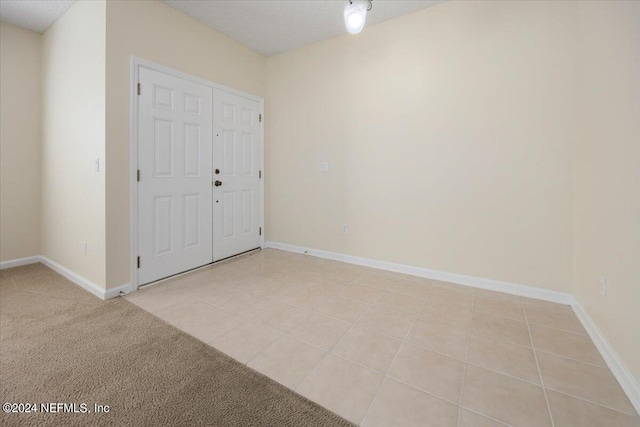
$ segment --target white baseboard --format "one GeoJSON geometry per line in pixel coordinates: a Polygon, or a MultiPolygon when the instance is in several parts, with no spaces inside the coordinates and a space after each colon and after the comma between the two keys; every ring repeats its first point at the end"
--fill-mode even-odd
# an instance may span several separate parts
{"type": "Polygon", "coordinates": [[[30,257],[26,257],[18,259],[11,260],[5,261],[0,262],[0,270],[5,269],[26,265],[32,264],[40,262],[40,256],[32,256],[30,257]]]}
{"type": "Polygon", "coordinates": [[[308,248],[276,242],[269,241],[265,243],[267,247],[297,253],[305,253],[313,256],[384,270],[391,271],[446,282],[477,288],[501,292],[568,305],[574,301],[571,294],[529,286],[470,276],[395,263],[320,250],[308,248]]]}
{"type": "Polygon", "coordinates": [[[577,316],[599,351],[608,366],[618,381],[630,400],[636,411],[640,414],[640,385],[620,358],[617,353],[601,331],[579,303],[575,299],[572,306],[577,316]]]}
{"type": "Polygon", "coordinates": [[[98,297],[104,300],[105,298],[105,289],[89,280],[81,276],[56,262],[44,256],[40,256],[40,262],[64,277],[98,297]]]}
{"type": "Polygon", "coordinates": [[[30,257],[7,261],[0,263],[0,269],[4,269],[26,265],[40,262],[46,266],[99,298],[103,300],[109,299],[120,295],[129,293],[130,289],[129,284],[122,285],[111,289],[105,289],[98,285],[50,259],[45,256],[39,255],[30,257]]]}
{"type": "Polygon", "coordinates": [[[130,293],[131,292],[131,288],[129,283],[124,284],[117,287],[108,289],[105,291],[105,295],[103,299],[110,299],[119,296],[125,295],[130,293]]]}

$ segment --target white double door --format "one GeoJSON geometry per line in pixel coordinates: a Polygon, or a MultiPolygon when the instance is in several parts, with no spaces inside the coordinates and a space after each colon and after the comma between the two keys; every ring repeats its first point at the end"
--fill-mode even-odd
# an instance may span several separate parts
{"type": "Polygon", "coordinates": [[[142,285],[220,260],[259,247],[261,238],[260,211],[260,107],[257,101],[239,95],[141,67],[139,67],[138,138],[138,284],[142,285]]]}

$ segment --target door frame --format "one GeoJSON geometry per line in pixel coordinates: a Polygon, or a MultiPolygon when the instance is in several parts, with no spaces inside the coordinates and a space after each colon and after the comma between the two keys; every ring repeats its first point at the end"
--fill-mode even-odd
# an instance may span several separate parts
{"type": "MultiPolygon", "coordinates": [[[[129,292],[137,292],[139,284],[137,262],[139,244],[138,239],[138,188],[137,181],[138,159],[138,125],[139,112],[137,86],[139,79],[139,68],[142,67],[196,83],[213,89],[217,89],[250,99],[259,103],[260,114],[264,117],[264,99],[260,97],[238,90],[150,61],[131,55],[130,60],[130,132],[129,151],[130,159],[129,182],[129,221],[130,243],[130,273],[129,292]]],[[[259,143],[260,157],[259,166],[261,171],[259,203],[260,215],[260,227],[262,227],[262,233],[260,237],[260,248],[265,248],[264,207],[264,183],[265,179],[264,160],[264,119],[259,124],[259,143]]]]}

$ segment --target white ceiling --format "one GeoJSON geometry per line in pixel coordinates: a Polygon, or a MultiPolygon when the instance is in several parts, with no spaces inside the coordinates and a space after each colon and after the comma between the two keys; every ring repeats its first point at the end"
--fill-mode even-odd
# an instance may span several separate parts
{"type": "Polygon", "coordinates": [[[25,0],[0,0],[0,20],[23,28],[42,33],[66,12],[77,0],[41,0],[37,1],[25,0]]]}
{"type": "MultiPolygon", "coordinates": [[[[239,42],[265,55],[269,56],[342,34],[346,33],[343,21],[343,8],[346,0],[161,0],[165,3],[239,42]]],[[[38,32],[43,32],[70,8],[77,0],[0,0],[0,20],[38,32]]],[[[373,0],[373,7],[367,18],[367,26],[428,7],[447,0],[373,0]]]]}
{"type": "MultiPolygon", "coordinates": [[[[199,0],[162,0],[167,4],[237,41],[263,54],[268,56],[294,49],[312,43],[346,33],[343,17],[343,10],[346,0],[217,0],[213,1],[199,0]]],[[[367,22],[368,26],[382,21],[409,13],[440,3],[445,0],[372,0],[373,9],[368,13],[367,22]]]]}

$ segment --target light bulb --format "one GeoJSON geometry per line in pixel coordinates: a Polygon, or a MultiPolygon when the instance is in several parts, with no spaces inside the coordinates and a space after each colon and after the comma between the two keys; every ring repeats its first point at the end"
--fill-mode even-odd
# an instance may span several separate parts
{"type": "Polygon", "coordinates": [[[359,34],[365,26],[368,6],[368,0],[353,0],[345,5],[344,12],[345,25],[350,34],[359,34]]]}

